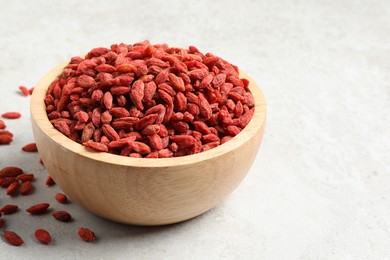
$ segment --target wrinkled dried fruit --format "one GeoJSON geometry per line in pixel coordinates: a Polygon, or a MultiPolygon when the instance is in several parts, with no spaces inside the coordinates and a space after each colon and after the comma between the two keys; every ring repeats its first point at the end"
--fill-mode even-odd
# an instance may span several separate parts
{"type": "Polygon", "coordinates": [[[26,152],[36,152],[38,151],[36,143],[32,143],[28,144],[22,147],[22,150],[26,152]]]}
{"type": "Polygon", "coordinates": [[[6,130],[0,130],[0,135],[7,135],[11,137],[13,137],[13,135],[10,131],[6,130]]]}
{"type": "Polygon", "coordinates": [[[94,232],[87,228],[81,228],[78,230],[78,234],[81,239],[87,242],[91,242],[96,239],[94,232]]]}
{"type": "Polygon", "coordinates": [[[17,181],[18,180],[14,177],[3,177],[1,178],[0,179],[0,186],[4,188],[8,188],[11,184],[17,181]]]}
{"type": "Polygon", "coordinates": [[[51,186],[55,185],[55,181],[53,180],[51,176],[48,176],[45,182],[45,183],[47,186],[51,186]]]}
{"type": "Polygon", "coordinates": [[[0,144],[10,144],[13,140],[12,136],[8,135],[0,135],[0,144]]]}
{"type": "Polygon", "coordinates": [[[27,96],[31,95],[30,94],[29,90],[24,86],[19,86],[19,90],[20,90],[22,95],[27,96]]]}
{"type": "Polygon", "coordinates": [[[0,209],[0,213],[1,211],[4,215],[11,214],[17,211],[18,210],[18,206],[17,205],[13,205],[9,204],[4,206],[0,209]]]}
{"type": "Polygon", "coordinates": [[[34,178],[34,174],[23,173],[23,174],[17,176],[16,179],[22,182],[31,182],[33,181],[35,177],[34,178]]]}
{"type": "Polygon", "coordinates": [[[29,194],[32,188],[32,183],[30,181],[26,181],[26,183],[25,181],[21,187],[20,186],[19,192],[21,195],[25,195],[29,194]]]}
{"type": "Polygon", "coordinates": [[[43,229],[37,229],[34,233],[35,238],[40,242],[44,244],[50,244],[51,242],[51,236],[49,232],[43,229]]]}
{"type": "Polygon", "coordinates": [[[68,212],[64,211],[56,211],[52,213],[52,216],[57,220],[63,222],[70,222],[72,219],[71,215],[68,212]]]}
{"type": "Polygon", "coordinates": [[[6,125],[4,121],[2,120],[0,120],[0,129],[5,129],[6,127],[6,125]]]}
{"type": "Polygon", "coordinates": [[[46,212],[50,205],[49,203],[41,203],[34,205],[26,209],[27,212],[33,215],[37,215],[42,214],[46,212]]]}
{"type": "Polygon", "coordinates": [[[7,166],[9,167],[5,167],[0,170],[0,178],[9,177],[17,177],[19,175],[23,174],[23,170],[21,168],[13,166],[7,166]]]}
{"type": "Polygon", "coordinates": [[[88,141],[88,142],[83,143],[84,146],[91,149],[95,151],[102,152],[108,152],[108,148],[107,145],[104,144],[99,142],[88,141]]]}
{"type": "Polygon", "coordinates": [[[0,218],[0,229],[4,226],[5,222],[3,218],[0,218]]]}
{"type": "Polygon", "coordinates": [[[12,183],[8,186],[7,191],[6,190],[7,195],[11,196],[15,195],[19,187],[19,183],[18,182],[14,182],[12,183]]]}
{"type": "Polygon", "coordinates": [[[9,230],[5,231],[4,232],[4,239],[10,244],[16,246],[21,246],[24,242],[20,236],[14,232],[12,231],[7,231],[9,230]]]}
{"type": "Polygon", "coordinates": [[[54,127],[63,134],[69,137],[71,133],[71,131],[68,125],[65,121],[58,121],[54,123],[54,127]]]}
{"type": "Polygon", "coordinates": [[[62,193],[57,193],[55,196],[55,198],[58,202],[63,204],[67,203],[68,199],[66,195],[62,193]]]}
{"type": "Polygon", "coordinates": [[[102,130],[105,135],[106,136],[112,141],[119,140],[120,138],[118,134],[114,128],[110,125],[109,124],[105,124],[102,126],[102,130]]]}
{"type": "Polygon", "coordinates": [[[9,119],[17,119],[21,117],[21,114],[17,112],[7,112],[5,114],[4,112],[1,116],[4,118],[9,119]]]}

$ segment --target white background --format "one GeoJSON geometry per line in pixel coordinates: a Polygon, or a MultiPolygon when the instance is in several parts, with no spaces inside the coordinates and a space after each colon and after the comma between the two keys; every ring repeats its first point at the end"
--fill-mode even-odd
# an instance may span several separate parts
{"type": "Polygon", "coordinates": [[[37,176],[36,189],[31,196],[10,198],[0,188],[0,205],[14,203],[23,208],[18,213],[5,217],[7,228],[18,232],[25,239],[25,244],[17,249],[0,240],[0,259],[390,259],[390,1],[233,1],[96,1],[88,0],[44,1],[0,0],[0,113],[15,110],[24,114],[21,119],[14,121],[7,120],[8,129],[15,134],[15,140],[10,146],[0,146],[0,166],[17,165],[37,176]],[[59,187],[46,188],[43,183],[48,173],[38,163],[39,155],[20,152],[20,146],[33,141],[29,112],[29,98],[18,94],[18,85],[32,86],[55,65],[98,46],[109,46],[113,43],[132,43],[148,39],[153,43],[163,43],[183,47],[194,45],[204,52],[212,52],[237,65],[255,79],[265,93],[268,106],[267,128],[262,146],[250,173],[236,191],[223,203],[209,212],[193,220],[166,227],[139,227],[117,224],[94,216],[73,203],[64,206],[56,203],[53,197],[59,187]],[[27,206],[44,201],[49,201],[54,209],[65,209],[72,213],[75,221],[67,224],[54,221],[50,214],[38,217],[30,217],[23,211],[27,206]],[[38,244],[32,237],[33,230],[45,226],[52,234],[55,242],[49,246],[38,244]],[[86,226],[94,230],[99,238],[96,243],[88,244],[79,240],[76,233],[79,226],[86,226]]]}

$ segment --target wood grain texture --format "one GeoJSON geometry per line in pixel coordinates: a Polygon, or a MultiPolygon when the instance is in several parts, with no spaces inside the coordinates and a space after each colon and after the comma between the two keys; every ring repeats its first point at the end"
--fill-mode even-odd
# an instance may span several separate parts
{"type": "Polygon", "coordinates": [[[158,159],[146,158],[130,158],[107,153],[99,153],[87,151],[83,146],[69,139],[54,128],[48,120],[43,101],[49,85],[62,70],[67,62],[51,70],[36,86],[31,101],[31,111],[33,131],[40,155],[49,173],[64,192],[73,200],[91,212],[108,219],[122,223],[140,225],[159,225],[175,223],[195,217],[207,211],[215,206],[228,196],[239,184],[247,174],[256,156],[264,132],[266,115],[266,106],[263,94],[254,81],[241,70],[240,77],[247,78],[250,82],[249,87],[255,99],[255,112],[253,118],[241,133],[226,143],[208,151],[193,155],[175,158],[158,159]]]}

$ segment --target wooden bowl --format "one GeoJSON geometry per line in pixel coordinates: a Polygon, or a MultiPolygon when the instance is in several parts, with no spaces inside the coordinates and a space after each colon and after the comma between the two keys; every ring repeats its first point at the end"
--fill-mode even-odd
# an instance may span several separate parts
{"type": "Polygon", "coordinates": [[[86,209],[102,217],[122,223],[140,225],[161,225],[174,223],[190,219],[199,215],[214,207],[229,195],[239,184],[247,174],[255,158],[261,142],[265,126],[266,108],[264,96],[254,81],[241,71],[239,76],[246,78],[250,81],[249,87],[255,99],[255,109],[254,116],[242,132],[226,143],[208,151],[197,154],[174,158],[132,158],[106,153],[99,153],[87,151],[82,145],[69,139],[54,128],[48,119],[45,109],[44,99],[49,85],[61,72],[67,62],[56,67],[40,80],[36,86],[31,101],[31,111],[33,131],[40,155],[49,173],[61,189],[73,200],[86,209]]]}

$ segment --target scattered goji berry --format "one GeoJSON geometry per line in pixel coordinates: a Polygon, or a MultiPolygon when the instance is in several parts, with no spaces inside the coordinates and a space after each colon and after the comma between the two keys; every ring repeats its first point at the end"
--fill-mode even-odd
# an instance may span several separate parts
{"type": "Polygon", "coordinates": [[[28,89],[24,86],[19,86],[19,90],[20,90],[22,95],[27,96],[31,95],[30,94],[28,89]]]}
{"type": "Polygon", "coordinates": [[[14,177],[0,177],[0,186],[4,188],[8,188],[11,184],[17,181],[18,180],[14,177]]]}
{"type": "Polygon", "coordinates": [[[48,176],[45,182],[45,183],[47,186],[51,186],[55,185],[55,181],[53,180],[51,176],[48,176]]]}
{"type": "Polygon", "coordinates": [[[7,195],[11,196],[15,195],[18,190],[19,186],[19,182],[15,181],[17,182],[14,182],[8,186],[7,191],[6,190],[7,195]]]}
{"type": "Polygon", "coordinates": [[[46,212],[50,205],[49,203],[38,203],[40,204],[36,204],[26,209],[26,211],[32,215],[38,215],[42,214],[46,212]]]}
{"type": "Polygon", "coordinates": [[[13,141],[13,137],[9,135],[0,135],[0,144],[9,144],[13,141]]]}
{"type": "Polygon", "coordinates": [[[44,244],[50,244],[52,239],[51,240],[51,236],[49,232],[43,229],[37,229],[34,233],[35,238],[40,242],[44,244]]]}
{"type": "Polygon", "coordinates": [[[6,125],[4,121],[2,120],[0,120],[0,129],[5,129],[6,127],[6,125]]]}
{"type": "Polygon", "coordinates": [[[11,214],[17,211],[18,210],[18,206],[16,205],[8,204],[4,206],[0,209],[0,213],[1,212],[5,215],[11,214]]]}
{"type": "Polygon", "coordinates": [[[5,231],[4,232],[4,239],[10,244],[15,246],[19,246],[23,244],[24,242],[22,238],[16,233],[12,231],[7,230],[5,231]]]}
{"type": "Polygon", "coordinates": [[[56,211],[52,213],[52,216],[57,220],[63,222],[70,222],[72,219],[71,215],[68,212],[64,211],[56,211]]]}
{"type": "Polygon", "coordinates": [[[57,193],[55,196],[55,199],[60,203],[64,204],[68,202],[68,198],[65,194],[61,193],[57,193]]]}
{"type": "Polygon", "coordinates": [[[87,228],[79,228],[78,233],[79,237],[83,240],[87,242],[91,242],[96,239],[95,233],[89,229],[87,228]]]}
{"type": "Polygon", "coordinates": [[[17,119],[21,117],[21,114],[17,112],[7,112],[5,114],[4,112],[1,116],[4,118],[9,119],[17,119]]]}
{"type": "Polygon", "coordinates": [[[18,180],[22,182],[31,182],[33,181],[35,177],[34,178],[34,174],[32,174],[24,173],[19,175],[15,178],[18,180]]]}
{"type": "Polygon", "coordinates": [[[32,183],[29,181],[27,181],[23,183],[19,190],[19,192],[21,195],[25,195],[29,194],[32,188],[32,183]]]}
{"type": "Polygon", "coordinates": [[[21,168],[14,166],[9,166],[2,168],[0,171],[0,176],[1,178],[8,177],[17,177],[19,175],[23,174],[23,170],[21,168]]]}
{"type": "Polygon", "coordinates": [[[22,150],[26,152],[36,152],[38,151],[36,143],[29,143],[22,147],[22,150]]]}

